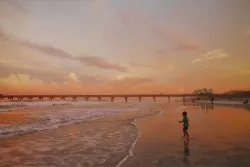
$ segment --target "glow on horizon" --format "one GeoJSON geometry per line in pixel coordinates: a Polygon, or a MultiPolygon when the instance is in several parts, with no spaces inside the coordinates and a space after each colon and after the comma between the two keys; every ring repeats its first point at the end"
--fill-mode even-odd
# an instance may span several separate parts
{"type": "Polygon", "coordinates": [[[29,1],[15,0],[1,0],[0,8],[0,92],[7,94],[47,94],[120,93],[189,93],[198,88],[211,88],[217,92],[232,90],[250,90],[250,9],[250,1],[224,0],[219,1],[215,0],[196,0],[185,2],[178,0],[161,0],[157,1],[145,0],[132,1],[122,0],[85,0],[81,1],[73,0],[50,1],[44,0],[29,1]]]}

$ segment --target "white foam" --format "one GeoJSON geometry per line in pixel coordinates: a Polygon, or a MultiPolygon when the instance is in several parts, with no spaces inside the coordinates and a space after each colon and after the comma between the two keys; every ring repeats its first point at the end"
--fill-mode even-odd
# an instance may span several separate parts
{"type": "Polygon", "coordinates": [[[115,108],[117,109],[111,108],[107,108],[105,109],[75,109],[69,110],[71,109],[64,110],[48,111],[31,114],[31,118],[32,117],[38,118],[38,121],[30,124],[11,126],[0,126],[1,127],[0,132],[0,138],[12,137],[13,136],[18,135],[22,135],[24,134],[42,130],[53,129],[58,128],[58,127],[82,122],[98,118],[105,116],[109,116],[113,115],[118,114],[122,112],[137,110],[136,108],[132,110],[128,108],[121,109],[115,108]]]}
{"type": "Polygon", "coordinates": [[[0,105],[0,112],[7,111],[15,110],[20,109],[35,107],[43,107],[55,105],[75,105],[77,106],[97,104],[104,103],[108,103],[104,101],[91,102],[79,101],[45,101],[27,102],[13,102],[7,101],[9,102],[1,102],[0,105]]]}
{"type": "MultiPolygon", "coordinates": [[[[129,151],[128,155],[125,156],[116,166],[116,167],[120,167],[129,157],[133,156],[133,150],[139,138],[139,135],[137,135],[136,139],[135,139],[130,148],[129,151]]],[[[136,119],[131,123],[136,127],[137,131],[139,131],[136,125],[136,121],[138,121],[136,119]]]]}
{"type": "MultiPolygon", "coordinates": [[[[39,107],[43,107],[55,105],[68,105],[83,106],[96,104],[111,103],[108,101],[87,101],[89,102],[82,101],[78,100],[80,101],[31,101],[33,102],[25,101],[13,101],[15,102],[8,101],[4,101],[0,102],[0,112],[10,111],[15,110],[27,108],[39,107]]],[[[147,107],[152,105],[153,104],[165,103],[166,101],[165,99],[164,101],[159,99],[158,101],[154,102],[153,101],[148,99],[142,100],[141,104],[137,99],[132,99],[127,103],[135,103],[137,107],[147,108],[147,107]]],[[[122,99],[118,99],[116,100],[115,100],[114,104],[117,103],[124,103],[124,100],[122,99]]]]}
{"type": "MultiPolygon", "coordinates": [[[[119,167],[130,157],[134,155],[133,152],[134,149],[136,144],[137,144],[138,141],[140,136],[140,132],[136,124],[137,123],[137,119],[134,119],[134,121],[130,123],[137,129],[137,133],[138,133],[136,138],[132,144],[127,155],[120,161],[118,163],[115,167],[119,167]]],[[[147,119],[147,118],[152,116],[157,115],[157,114],[152,114],[154,115],[149,115],[144,117],[138,118],[138,120],[142,120],[147,119]]],[[[160,115],[165,111],[161,110],[159,111],[161,112],[158,112],[158,116],[160,113],[160,115]]]]}

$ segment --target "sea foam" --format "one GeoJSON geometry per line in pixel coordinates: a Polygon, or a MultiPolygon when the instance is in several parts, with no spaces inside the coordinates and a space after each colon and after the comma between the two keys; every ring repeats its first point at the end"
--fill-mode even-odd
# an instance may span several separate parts
{"type": "Polygon", "coordinates": [[[95,119],[106,116],[110,116],[118,114],[121,112],[123,112],[137,110],[137,109],[126,108],[122,109],[116,108],[106,108],[102,109],[69,109],[61,110],[49,111],[39,112],[32,114],[30,114],[30,117],[35,117],[33,118],[39,119],[37,121],[32,123],[19,125],[1,126],[0,131],[0,138],[12,137],[13,136],[18,135],[22,135],[24,134],[42,130],[53,129],[57,128],[61,126],[70,125],[70,124],[79,123],[90,120],[95,119]]]}

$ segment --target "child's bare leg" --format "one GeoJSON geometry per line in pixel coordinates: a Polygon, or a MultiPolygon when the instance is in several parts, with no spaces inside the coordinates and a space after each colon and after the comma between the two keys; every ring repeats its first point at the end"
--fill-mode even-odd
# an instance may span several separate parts
{"type": "Polygon", "coordinates": [[[187,130],[185,133],[186,133],[186,137],[189,138],[189,134],[187,130]]]}

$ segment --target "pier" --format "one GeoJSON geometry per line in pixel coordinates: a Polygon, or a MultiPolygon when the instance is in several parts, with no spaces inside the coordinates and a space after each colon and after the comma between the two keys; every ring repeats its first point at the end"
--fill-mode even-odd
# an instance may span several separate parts
{"type": "Polygon", "coordinates": [[[153,101],[157,101],[157,98],[162,98],[162,97],[166,98],[169,103],[173,97],[182,98],[183,102],[184,101],[188,98],[196,99],[205,98],[209,99],[213,102],[215,98],[233,98],[234,96],[225,95],[223,94],[208,94],[204,95],[194,94],[104,94],[100,95],[96,94],[96,95],[91,94],[87,95],[88,94],[84,95],[0,95],[0,99],[3,100],[14,101],[24,101],[25,99],[28,101],[32,101],[36,99],[40,101],[45,101],[43,100],[48,99],[50,101],[54,101],[55,99],[59,99],[63,101],[67,98],[71,98],[73,102],[74,101],[80,100],[78,99],[83,97],[84,101],[88,102],[89,100],[94,98],[100,101],[104,98],[109,98],[111,102],[114,102],[116,98],[124,98],[124,102],[128,102],[129,98],[138,98],[139,103],[140,102],[145,98],[152,98],[153,101]]]}

